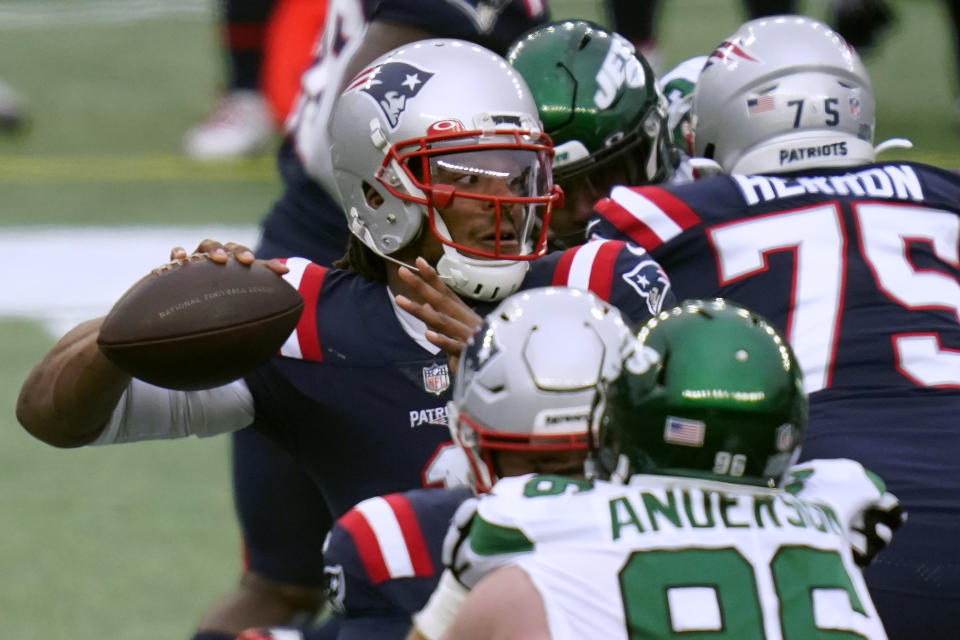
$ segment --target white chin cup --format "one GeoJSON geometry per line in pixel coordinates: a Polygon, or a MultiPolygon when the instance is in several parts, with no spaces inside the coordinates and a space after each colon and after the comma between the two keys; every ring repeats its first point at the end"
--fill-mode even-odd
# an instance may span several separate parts
{"type": "Polygon", "coordinates": [[[436,267],[437,272],[446,285],[461,296],[480,301],[498,301],[515,292],[522,282],[529,267],[528,261],[502,260],[484,260],[466,257],[445,244],[444,253],[436,267]]]}

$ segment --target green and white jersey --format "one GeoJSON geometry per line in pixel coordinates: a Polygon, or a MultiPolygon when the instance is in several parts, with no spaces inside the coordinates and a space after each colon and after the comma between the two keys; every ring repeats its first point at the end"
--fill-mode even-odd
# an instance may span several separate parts
{"type": "Polygon", "coordinates": [[[668,638],[685,638],[793,640],[817,638],[886,638],[859,569],[853,561],[848,532],[854,515],[884,491],[858,463],[847,460],[821,460],[796,467],[786,489],[778,490],[668,476],[634,476],[628,485],[584,481],[556,476],[525,476],[501,480],[491,494],[481,499],[466,536],[455,549],[454,571],[462,583],[471,588],[483,575],[507,563],[526,570],[542,597],[554,640],[668,638]]]}

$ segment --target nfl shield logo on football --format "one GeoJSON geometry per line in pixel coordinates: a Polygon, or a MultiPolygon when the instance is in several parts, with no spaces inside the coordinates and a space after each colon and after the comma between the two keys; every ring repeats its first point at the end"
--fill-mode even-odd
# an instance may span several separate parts
{"type": "Polygon", "coordinates": [[[450,381],[448,366],[447,364],[435,364],[428,367],[424,367],[422,371],[423,375],[424,389],[428,392],[436,395],[440,395],[449,387],[450,381]]]}

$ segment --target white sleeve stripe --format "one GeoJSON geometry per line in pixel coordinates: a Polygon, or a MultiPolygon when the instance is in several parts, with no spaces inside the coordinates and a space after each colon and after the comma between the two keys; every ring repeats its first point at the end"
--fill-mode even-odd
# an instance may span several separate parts
{"type": "Polygon", "coordinates": [[[310,261],[304,258],[291,258],[286,261],[286,264],[289,269],[288,273],[284,274],[283,277],[290,285],[299,290],[303,275],[305,270],[310,263],[310,261]]]}
{"type": "Polygon", "coordinates": [[[585,290],[589,289],[590,279],[594,262],[597,254],[604,243],[603,241],[592,241],[583,245],[577,249],[572,261],[567,279],[566,286],[579,289],[585,290]]]}
{"type": "Polygon", "coordinates": [[[302,360],[303,356],[300,348],[298,332],[294,329],[281,347],[280,354],[283,356],[302,360]]]}
{"type": "Polygon", "coordinates": [[[646,226],[664,242],[682,233],[683,229],[667,214],[647,198],[628,188],[620,186],[613,189],[610,197],[629,214],[646,226]]]}
{"type": "Polygon", "coordinates": [[[387,501],[380,497],[375,497],[361,502],[354,507],[366,520],[374,533],[387,569],[391,578],[414,577],[415,573],[406,543],[400,525],[392,508],[387,501]]]}
{"type": "MultiPolygon", "coordinates": [[[[303,275],[310,261],[304,258],[291,258],[286,261],[286,264],[290,270],[283,277],[290,285],[299,290],[303,275]]],[[[295,328],[281,347],[280,354],[287,357],[299,359],[304,359],[301,351],[298,332],[295,328]]]]}

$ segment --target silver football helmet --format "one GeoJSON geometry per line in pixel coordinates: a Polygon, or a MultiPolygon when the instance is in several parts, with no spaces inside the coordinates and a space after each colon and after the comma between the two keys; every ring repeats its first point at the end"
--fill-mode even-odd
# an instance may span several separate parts
{"type": "Polygon", "coordinates": [[[624,356],[631,352],[635,339],[618,310],[588,291],[557,287],[543,287],[514,294],[492,311],[464,348],[447,412],[452,438],[465,449],[479,491],[489,490],[498,478],[492,453],[499,450],[541,452],[586,451],[589,422],[598,384],[617,377],[624,356]]]}
{"type": "Polygon", "coordinates": [[[846,166],[874,161],[875,98],[866,69],[854,49],[826,24],[807,17],[786,15],[758,19],[746,23],[711,53],[696,85],[693,100],[693,134],[695,155],[713,159],[728,173],[774,173],[826,166],[846,166]]]}
{"type": "Polygon", "coordinates": [[[419,238],[426,225],[444,247],[437,268],[441,276],[457,293],[480,300],[498,300],[515,291],[527,270],[527,261],[544,254],[550,208],[562,195],[551,183],[552,145],[541,129],[535,104],[523,79],[500,56],[475,44],[453,39],[432,39],[407,44],[380,57],[346,86],[332,113],[330,129],[334,176],[351,232],[379,255],[396,261],[396,253],[419,238]],[[451,207],[468,208],[489,220],[489,229],[469,234],[469,239],[453,237],[443,213],[451,207]]]}

